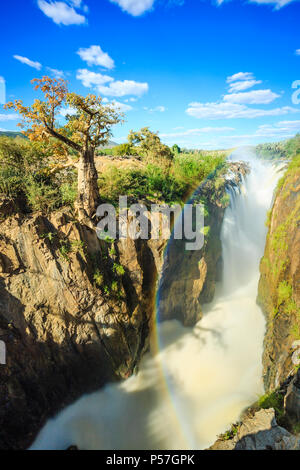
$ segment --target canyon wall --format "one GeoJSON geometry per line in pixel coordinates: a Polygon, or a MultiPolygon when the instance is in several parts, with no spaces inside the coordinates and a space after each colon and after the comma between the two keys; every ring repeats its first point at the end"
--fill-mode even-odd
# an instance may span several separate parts
{"type": "Polygon", "coordinates": [[[258,300],[266,316],[267,322],[267,330],[264,343],[264,353],[263,357],[265,386],[267,391],[274,389],[295,373],[296,367],[292,360],[292,356],[300,342],[300,232],[299,228],[300,220],[300,164],[296,158],[290,165],[287,171],[278,183],[274,203],[267,222],[269,227],[264,256],[260,264],[261,275],[259,286],[258,300]]]}

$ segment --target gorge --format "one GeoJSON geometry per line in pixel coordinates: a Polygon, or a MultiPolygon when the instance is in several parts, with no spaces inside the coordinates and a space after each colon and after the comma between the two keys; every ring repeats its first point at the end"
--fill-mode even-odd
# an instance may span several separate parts
{"type": "MultiPolygon", "coordinates": [[[[64,449],[72,445],[85,449],[204,449],[213,443],[217,436],[238,420],[243,410],[254,402],[263,394],[262,367],[263,342],[265,330],[265,322],[262,312],[256,303],[257,287],[259,279],[259,262],[263,253],[267,229],[265,225],[266,214],[272,202],[273,191],[280,174],[280,167],[259,161],[248,152],[244,154],[240,151],[230,156],[234,160],[250,160],[251,171],[240,186],[229,186],[231,204],[226,210],[221,232],[223,260],[223,273],[213,301],[205,306],[203,318],[193,327],[185,328],[175,320],[169,320],[156,324],[151,337],[152,349],[142,360],[138,373],[120,384],[109,385],[100,391],[83,397],[52,420],[48,422],[33,445],[33,449],[64,449]]],[[[175,263],[172,267],[172,257],[168,258],[169,269],[176,269],[176,276],[183,269],[175,263]]],[[[160,308],[160,289],[157,300],[158,313],[160,308]]],[[[167,286],[172,289],[172,280],[167,286]]]]}
{"type": "MultiPolygon", "coordinates": [[[[120,240],[115,244],[99,241],[94,231],[77,221],[69,209],[48,214],[23,214],[7,199],[2,200],[1,209],[5,217],[1,222],[0,257],[1,280],[0,333],[7,346],[7,365],[0,368],[1,408],[0,448],[65,449],[74,445],[82,449],[206,449],[243,414],[263,393],[274,390],[287,380],[292,383],[296,371],[291,362],[293,342],[298,339],[297,256],[290,268],[289,250],[297,250],[297,226],[294,221],[287,230],[290,214],[297,221],[299,173],[298,167],[285,174],[273,196],[274,189],[285,163],[274,164],[258,159],[250,149],[239,149],[230,156],[226,167],[214,173],[199,186],[190,200],[205,202],[205,244],[201,250],[190,252],[183,250],[184,240],[170,240],[167,247],[164,240],[120,240]],[[284,236],[292,235],[278,247],[285,250],[285,269],[276,277],[265,260],[271,257],[274,267],[282,253],[271,239],[277,240],[275,220],[280,220],[278,210],[287,220],[284,236]],[[119,291],[106,292],[99,283],[113,278],[119,291]],[[294,288],[279,303],[278,284],[285,287],[287,282],[294,288]],[[272,320],[274,306],[284,313],[272,320]],[[273,209],[268,216],[269,234],[265,223],[273,199],[273,209]],[[259,284],[258,300],[263,310],[255,303],[259,284]],[[265,254],[258,272],[265,246],[265,254]],[[117,269],[123,275],[116,277],[117,269]],[[288,343],[281,335],[287,335],[288,343]],[[276,368],[278,357],[280,368],[276,368]]],[[[231,448],[239,444],[229,438],[225,443],[231,448]]],[[[274,416],[268,409],[263,426],[274,416]]],[[[223,446],[223,440],[216,442],[217,449],[223,446]]]]}

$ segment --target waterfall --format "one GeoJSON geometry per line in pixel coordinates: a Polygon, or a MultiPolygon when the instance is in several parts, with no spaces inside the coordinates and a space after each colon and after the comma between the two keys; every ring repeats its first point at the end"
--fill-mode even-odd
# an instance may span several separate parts
{"type": "MultiPolygon", "coordinates": [[[[265,326],[264,317],[256,303],[257,287],[259,275],[259,262],[263,252],[266,234],[265,219],[272,200],[272,196],[278,173],[272,165],[251,159],[251,172],[239,192],[231,191],[231,204],[226,210],[222,231],[222,240],[224,267],[223,279],[217,289],[215,300],[205,307],[204,318],[193,328],[184,328],[176,321],[168,321],[159,326],[159,353],[147,354],[142,360],[138,374],[119,384],[112,384],[93,394],[84,396],[47,423],[38,436],[31,449],[64,449],[71,445],[76,445],[81,449],[203,449],[213,443],[219,434],[229,428],[231,423],[236,422],[244,408],[250,405],[263,392],[261,359],[265,326]]],[[[239,153],[232,158],[242,159],[239,153]]],[[[249,161],[249,154],[244,158],[249,161]]]]}

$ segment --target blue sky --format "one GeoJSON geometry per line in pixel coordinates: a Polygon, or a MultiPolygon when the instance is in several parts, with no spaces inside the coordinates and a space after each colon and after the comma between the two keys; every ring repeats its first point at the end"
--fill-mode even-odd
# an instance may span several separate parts
{"type": "MultiPolygon", "coordinates": [[[[208,0],[19,0],[2,3],[0,23],[1,47],[0,82],[0,102],[3,97],[4,81],[6,85],[6,99],[22,98],[27,105],[32,102],[35,94],[30,83],[30,79],[47,75],[68,79],[70,90],[83,94],[98,92],[106,101],[115,101],[126,114],[126,124],[114,128],[114,141],[123,142],[131,128],[136,130],[146,125],[158,132],[167,144],[177,143],[181,146],[195,148],[226,148],[238,145],[280,140],[293,135],[300,130],[300,103],[292,101],[292,83],[300,79],[300,41],[299,32],[300,2],[296,0],[244,0],[213,2],[208,0]]],[[[0,129],[15,130],[18,121],[13,113],[0,110],[0,129]]]]}

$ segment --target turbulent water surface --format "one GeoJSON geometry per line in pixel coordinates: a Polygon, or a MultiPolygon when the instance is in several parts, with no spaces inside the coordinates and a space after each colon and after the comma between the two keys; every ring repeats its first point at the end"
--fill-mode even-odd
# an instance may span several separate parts
{"type": "MultiPolygon", "coordinates": [[[[83,397],[47,423],[33,445],[33,449],[63,449],[75,444],[81,449],[201,449],[207,447],[238,418],[243,409],[254,401],[263,392],[261,376],[262,372],[261,358],[265,325],[263,316],[256,302],[260,258],[263,253],[266,233],[265,218],[271,203],[273,190],[279,173],[272,166],[253,159],[251,163],[251,172],[239,193],[231,192],[231,206],[226,210],[222,233],[224,269],[223,280],[218,287],[214,302],[206,307],[204,318],[192,329],[183,328],[177,321],[166,322],[159,326],[159,353],[149,354],[143,359],[139,374],[118,385],[109,385],[99,392],[83,397]]],[[[232,158],[241,159],[239,153],[232,158]]]]}

